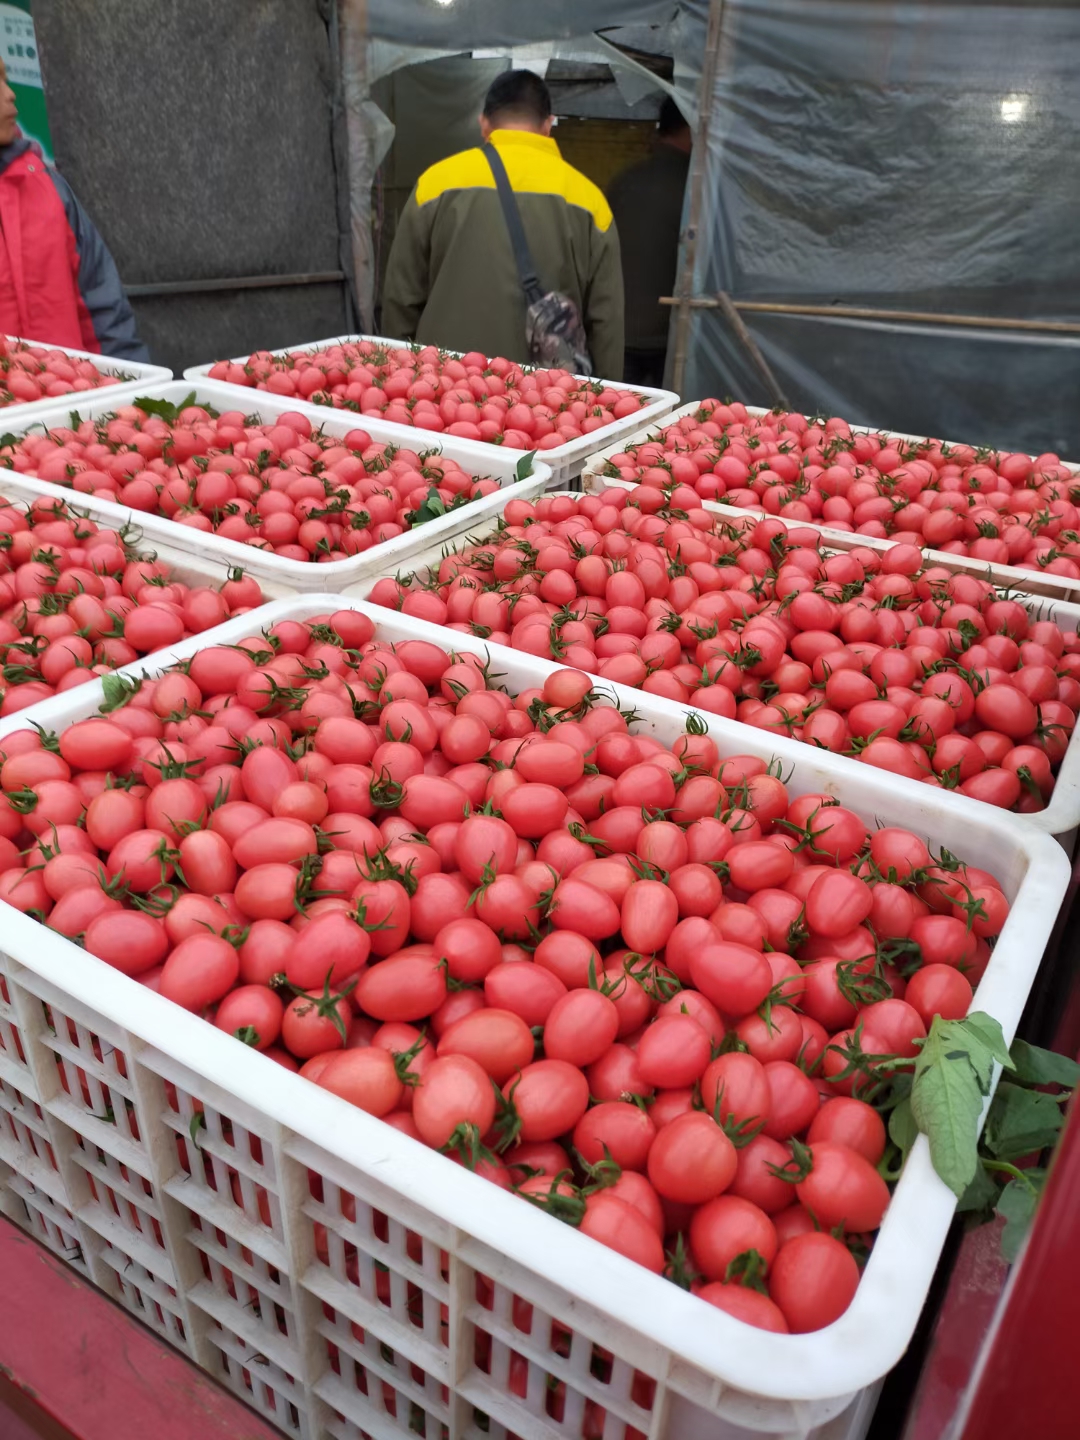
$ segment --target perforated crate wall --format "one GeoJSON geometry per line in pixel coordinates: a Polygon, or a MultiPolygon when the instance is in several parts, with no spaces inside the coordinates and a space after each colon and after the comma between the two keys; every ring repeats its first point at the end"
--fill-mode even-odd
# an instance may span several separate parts
{"type": "MultiPolygon", "coordinates": [[[[725,1387],[688,1366],[666,1373],[664,1355],[631,1328],[600,1315],[440,1219],[419,1200],[399,1195],[123,1030],[0,952],[0,1183],[7,1212],[168,1342],[215,1376],[285,1434],[301,1440],[389,1440],[681,1440],[722,1435],[714,1411],[725,1387]]],[[[815,1435],[784,1402],[754,1401],[753,1420],[789,1437],[815,1435]]]]}

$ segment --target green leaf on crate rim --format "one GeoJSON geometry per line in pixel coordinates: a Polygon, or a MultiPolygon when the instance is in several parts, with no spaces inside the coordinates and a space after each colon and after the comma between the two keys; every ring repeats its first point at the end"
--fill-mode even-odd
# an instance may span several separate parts
{"type": "Polygon", "coordinates": [[[0,436],[0,448],[6,448],[17,445],[20,437],[12,432],[6,432],[0,436]]]}
{"type": "Polygon", "coordinates": [[[978,1127],[985,1097],[989,1094],[996,1062],[1012,1069],[999,1022],[982,1012],[974,1012],[962,1020],[944,1020],[937,1016],[916,1060],[911,1096],[912,1113],[920,1131],[927,1135],[934,1169],[959,1199],[971,1183],[978,1165],[978,1127]]]}
{"type": "Polygon", "coordinates": [[[992,1073],[992,1065],[995,1060],[1006,1069],[1012,1070],[1014,1066],[999,1022],[988,1014],[976,1011],[968,1014],[963,1020],[941,1023],[959,1026],[963,1029],[976,1034],[989,1058],[990,1064],[986,1071],[988,1078],[992,1073]]]}
{"type": "MultiPolygon", "coordinates": [[[[1032,1085],[1058,1085],[1068,1089],[1075,1089],[1080,1082],[1080,1064],[1066,1056],[1040,1048],[1020,1039],[1015,1039],[1010,1052],[1015,1069],[1015,1078],[1022,1083],[1032,1085]]],[[[5,442],[0,438],[0,446],[5,442]]]]}
{"type": "Polygon", "coordinates": [[[515,470],[515,481],[521,481],[532,475],[533,471],[533,462],[536,452],[534,449],[522,456],[518,461],[515,470]]]}
{"type": "Polygon", "coordinates": [[[1011,1179],[1003,1190],[995,1208],[997,1213],[1005,1218],[1006,1224],[1001,1235],[1001,1249],[1003,1257],[1009,1265],[1014,1263],[1026,1238],[1036,1211],[1045,1178],[1045,1172],[1032,1170],[1024,1172],[1028,1183],[1016,1178],[1011,1179]]]}
{"type": "Polygon", "coordinates": [[[408,515],[407,522],[412,529],[418,526],[440,517],[446,513],[446,507],[436,487],[432,485],[426,498],[419,507],[408,515]]]}
{"type": "Polygon", "coordinates": [[[996,1159],[1015,1161],[1027,1155],[1036,1154],[1055,1143],[1063,1124],[1062,1107],[1053,1095],[1002,1081],[997,1090],[989,1110],[983,1135],[983,1144],[996,1159]]]}
{"type": "Polygon", "coordinates": [[[196,403],[196,391],[192,390],[182,401],[176,403],[163,399],[145,396],[135,398],[131,403],[146,414],[158,416],[170,424],[175,424],[184,409],[196,403]]]}
{"type": "Polygon", "coordinates": [[[102,677],[102,683],[104,698],[103,704],[99,707],[101,713],[107,714],[124,707],[141,688],[142,680],[124,677],[113,672],[102,677]]]}

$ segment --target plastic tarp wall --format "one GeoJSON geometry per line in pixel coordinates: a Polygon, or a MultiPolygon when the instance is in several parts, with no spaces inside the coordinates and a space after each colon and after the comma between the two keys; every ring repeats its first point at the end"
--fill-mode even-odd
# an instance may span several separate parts
{"type": "MultiPolygon", "coordinates": [[[[728,0],[724,10],[694,294],[727,292],[737,299],[1047,319],[1080,320],[1080,148],[1080,87],[1076,82],[1080,8],[1072,4],[870,3],[866,0],[728,0]]],[[[1080,458],[1080,341],[1010,332],[749,314],[743,317],[792,404],[894,429],[1080,458]]],[[[771,404],[760,376],[717,311],[695,310],[684,395],[726,394],[771,404]]],[[[708,0],[692,0],[703,25],[708,0]]]]}
{"type": "Polygon", "coordinates": [[[368,24],[371,35],[379,40],[449,52],[570,38],[588,32],[641,23],[662,23],[674,14],[678,0],[549,0],[536,0],[533,4],[511,3],[503,0],[427,0],[368,0],[368,24]]]}
{"type": "MultiPolygon", "coordinates": [[[[36,0],[34,11],[57,164],[97,222],[128,285],[341,272],[346,190],[338,184],[340,137],[335,130],[336,12],[328,0],[245,0],[241,5],[201,0],[36,0]]],[[[334,282],[132,298],[141,332],[156,360],[174,367],[342,332],[353,324],[345,284],[334,282]]]]}

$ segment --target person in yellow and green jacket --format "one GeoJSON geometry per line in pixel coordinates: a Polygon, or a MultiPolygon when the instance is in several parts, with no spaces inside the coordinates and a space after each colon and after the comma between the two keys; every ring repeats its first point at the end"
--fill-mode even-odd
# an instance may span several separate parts
{"type": "MultiPolygon", "coordinates": [[[[381,329],[392,338],[527,362],[526,303],[492,171],[479,146],[436,163],[420,177],[400,219],[386,269],[381,329]]],[[[618,237],[610,208],[601,190],[563,159],[551,134],[553,120],[548,87],[534,72],[513,69],[498,76],[488,91],[480,123],[481,137],[498,151],[510,179],[541,285],[573,299],[583,320],[595,375],[618,380],[623,375],[624,297],[618,237]]]]}

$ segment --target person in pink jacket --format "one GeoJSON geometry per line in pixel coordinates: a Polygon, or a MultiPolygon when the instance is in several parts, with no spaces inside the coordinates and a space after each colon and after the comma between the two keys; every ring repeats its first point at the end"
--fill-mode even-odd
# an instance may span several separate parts
{"type": "Polygon", "coordinates": [[[45,162],[38,147],[18,130],[16,101],[0,59],[0,332],[39,342],[137,361],[148,359],[114,261],[101,236],[64,179],[45,162]]]}

